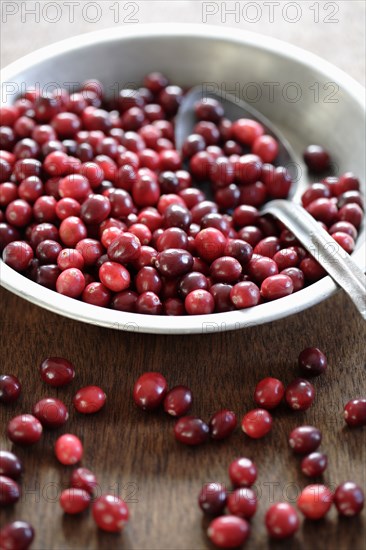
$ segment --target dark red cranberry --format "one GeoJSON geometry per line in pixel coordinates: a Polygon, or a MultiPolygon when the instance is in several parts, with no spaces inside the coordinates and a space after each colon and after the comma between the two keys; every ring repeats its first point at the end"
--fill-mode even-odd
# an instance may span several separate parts
{"type": "Polygon", "coordinates": [[[2,450],[0,452],[0,475],[8,477],[14,479],[18,479],[22,473],[23,469],[22,463],[18,457],[14,454],[8,451],[2,450]]]}
{"type": "Polygon", "coordinates": [[[266,513],[265,519],[265,523],[269,536],[275,539],[284,539],[293,536],[299,528],[300,523],[298,515],[294,507],[288,503],[282,502],[280,503],[276,503],[270,506],[266,513]]]}
{"type": "Polygon", "coordinates": [[[158,315],[162,313],[162,304],[160,299],[158,295],[150,291],[148,291],[143,293],[137,298],[136,303],[136,309],[137,313],[143,314],[154,315],[158,315]]]}
{"type": "Polygon", "coordinates": [[[184,304],[182,300],[178,298],[169,298],[164,301],[163,306],[164,310],[164,314],[170,316],[175,316],[184,315],[185,313],[185,309],[184,304]]]}
{"type": "Polygon", "coordinates": [[[263,256],[253,255],[247,266],[247,272],[256,282],[261,283],[267,278],[278,274],[278,269],[277,265],[273,259],[263,256]]]}
{"type": "Polygon", "coordinates": [[[360,427],[366,425],[366,398],[355,399],[351,400],[345,405],[344,410],[344,417],[347,424],[351,427],[360,427]]]}
{"type": "Polygon", "coordinates": [[[174,427],[174,434],[176,439],[182,443],[192,446],[198,445],[203,443],[207,441],[209,437],[209,428],[207,424],[200,419],[196,417],[192,416],[184,416],[179,419],[176,423],[174,427]]]}
{"type": "Polygon", "coordinates": [[[41,400],[35,404],[32,410],[33,415],[39,420],[44,427],[49,428],[57,428],[63,425],[67,420],[69,415],[66,407],[63,402],[58,399],[54,398],[46,398],[41,400]]]}
{"type": "Polygon", "coordinates": [[[350,255],[353,251],[355,247],[355,242],[353,238],[349,235],[345,233],[341,232],[336,232],[332,234],[333,239],[350,255]]]}
{"type": "Polygon", "coordinates": [[[211,516],[215,516],[219,515],[223,512],[227,502],[227,491],[224,485],[220,483],[216,482],[211,482],[203,485],[198,498],[198,503],[203,512],[211,516]]]}
{"type": "Polygon", "coordinates": [[[58,387],[67,385],[72,382],[75,376],[75,369],[71,362],[66,359],[59,357],[49,357],[42,362],[40,366],[40,372],[42,380],[49,385],[54,387],[58,387]]]}
{"type": "Polygon", "coordinates": [[[304,160],[310,171],[318,173],[324,171],[329,168],[330,162],[330,156],[328,152],[322,147],[318,145],[309,145],[304,152],[304,160]]]}
{"type": "Polygon", "coordinates": [[[314,282],[320,279],[326,275],[326,271],[315,259],[311,257],[307,257],[301,261],[299,268],[303,273],[306,280],[310,282],[314,282]]]}
{"type": "Polygon", "coordinates": [[[305,487],[298,498],[297,506],[307,519],[317,520],[323,518],[331,508],[333,500],[333,494],[329,488],[320,484],[313,484],[305,487]]]}
{"type": "Polygon", "coordinates": [[[191,254],[187,251],[182,249],[169,249],[163,251],[159,253],[155,261],[155,266],[162,275],[168,277],[174,277],[183,275],[189,271],[190,271],[193,265],[193,258],[191,254]]]}
{"type": "Polygon", "coordinates": [[[345,172],[339,179],[332,188],[334,196],[338,196],[349,191],[359,191],[360,187],[360,182],[358,178],[351,172],[345,172]]]}
{"type": "Polygon", "coordinates": [[[100,307],[106,307],[109,305],[111,298],[111,293],[102,283],[96,282],[90,282],[85,288],[82,294],[82,301],[91,304],[96,305],[100,307]]]}
{"type": "Polygon", "coordinates": [[[324,223],[328,226],[332,224],[336,220],[338,212],[337,206],[333,202],[331,199],[323,198],[316,199],[307,206],[306,209],[315,219],[324,223]]]}
{"type": "Polygon", "coordinates": [[[136,312],[136,303],[138,296],[136,292],[129,290],[125,290],[114,295],[111,302],[111,308],[116,310],[130,312],[136,312]]]}
{"type": "Polygon", "coordinates": [[[227,505],[229,513],[242,518],[249,519],[256,513],[257,507],[257,498],[255,493],[252,489],[248,488],[239,488],[232,492],[228,497],[227,501],[227,505]]]}
{"type": "Polygon", "coordinates": [[[111,260],[115,262],[118,262],[123,264],[137,259],[141,252],[141,244],[139,240],[136,236],[131,233],[127,232],[118,237],[112,242],[108,248],[108,255],[111,260]]]}
{"type": "Polygon", "coordinates": [[[204,98],[196,103],[194,107],[196,117],[200,120],[204,120],[211,121],[216,123],[220,121],[224,115],[224,109],[222,105],[218,100],[211,98],[204,98]]]}
{"type": "Polygon", "coordinates": [[[314,183],[304,192],[301,198],[303,206],[306,207],[312,202],[317,199],[322,198],[331,198],[331,193],[329,187],[322,183],[314,183]]]}
{"type": "Polygon", "coordinates": [[[199,289],[208,290],[208,281],[206,277],[201,273],[192,271],[183,276],[180,282],[179,287],[179,291],[184,299],[191,291],[199,289]]]}
{"type": "Polygon", "coordinates": [[[232,410],[223,409],[214,414],[211,418],[209,422],[210,435],[212,439],[217,440],[224,439],[230,436],[235,429],[237,424],[237,419],[235,414],[232,410]]]}
{"type": "Polygon", "coordinates": [[[168,85],[168,80],[162,73],[158,72],[152,72],[150,73],[144,77],[144,79],[143,83],[145,87],[155,94],[159,93],[160,91],[168,85]]]}
{"type": "Polygon", "coordinates": [[[303,454],[307,454],[312,452],[316,450],[319,446],[321,442],[322,438],[322,434],[320,430],[312,426],[301,426],[296,428],[290,433],[289,440],[289,444],[295,453],[303,454]]]}
{"type": "Polygon", "coordinates": [[[154,372],[147,372],[140,376],[140,378],[135,383],[133,391],[133,398],[137,406],[145,410],[154,410],[162,403],[167,392],[167,381],[160,373],[154,372]]]}
{"type": "Polygon", "coordinates": [[[341,207],[337,214],[338,221],[346,221],[350,223],[358,229],[362,222],[364,216],[362,208],[358,204],[354,203],[349,203],[341,207]]]}
{"type": "Polygon", "coordinates": [[[214,519],[208,527],[207,534],[212,543],[217,547],[222,548],[235,548],[244,544],[249,536],[250,532],[250,528],[248,523],[245,519],[232,515],[224,515],[214,519]]]}
{"type": "Polygon", "coordinates": [[[221,312],[234,311],[235,307],[232,302],[230,296],[231,291],[233,287],[231,285],[220,283],[218,283],[211,286],[209,290],[214,298],[215,304],[215,312],[221,312]]]}
{"type": "Polygon", "coordinates": [[[238,283],[231,289],[230,293],[230,297],[232,302],[237,309],[242,309],[254,306],[258,304],[260,299],[260,293],[259,289],[256,284],[248,281],[244,281],[239,283],[238,283]]]}
{"type": "Polygon", "coordinates": [[[313,452],[302,459],[301,464],[301,470],[303,474],[312,477],[317,477],[321,475],[325,470],[327,466],[327,461],[328,463],[327,457],[324,453],[318,452],[313,452]]]}
{"type": "Polygon", "coordinates": [[[28,414],[24,414],[15,417],[8,423],[7,430],[7,435],[10,440],[14,443],[22,445],[30,445],[36,443],[41,438],[42,432],[42,426],[38,419],[32,415],[28,414]]]}
{"type": "Polygon", "coordinates": [[[292,280],[294,289],[293,292],[300,290],[304,287],[304,275],[302,271],[300,269],[292,267],[293,268],[288,268],[284,269],[281,273],[286,275],[290,277],[292,280]]]}
{"type": "Polygon", "coordinates": [[[348,517],[352,517],[358,515],[362,510],[364,506],[364,493],[361,487],[350,481],[347,481],[338,486],[335,492],[334,497],[334,503],[340,515],[348,517]]]}
{"type": "Polygon", "coordinates": [[[241,423],[242,429],[248,436],[254,439],[258,439],[264,437],[272,428],[273,420],[271,414],[267,410],[263,409],[253,409],[246,414],[243,418],[241,423]]]}
{"type": "Polygon", "coordinates": [[[190,390],[185,386],[176,386],[170,390],[169,390],[164,399],[163,405],[165,412],[172,416],[182,416],[186,414],[190,408],[192,404],[192,394],[190,390]]]}
{"type": "Polygon", "coordinates": [[[97,240],[89,238],[81,239],[76,245],[76,250],[82,255],[84,262],[86,266],[91,266],[95,265],[103,253],[103,248],[100,242],[97,240]]]}
{"type": "Polygon", "coordinates": [[[288,385],[285,392],[285,398],[287,403],[291,409],[303,411],[308,409],[312,404],[314,400],[315,396],[315,391],[314,387],[311,383],[304,379],[298,378],[288,385]]]}
{"type": "Polygon", "coordinates": [[[159,94],[159,102],[165,112],[170,116],[175,115],[182,100],[183,96],[183,90],[179,86],[167,85],[159,94]]]}
{"type": "Polygon", "coordinates": [[[0,475],[0,506],[6,506],[11,505],[15,503],[19,500],[20,496],[20,489],[18,483],[9,477],[3,476],[5,475],[0,475]]]}
{"type": "Polygon", "coordinates": [[[59,276],[61,272],[57,265],[47,264],[49,265],[42,265],[37,269],[36,278],[36,282],[41,285],[53,290],[56,290],[56,283],[59,276]]]}
{"type": "MultiPolygon", "coordinates": [[[[268,194],[271,198],[276,199],[283,199],[287,197],[291,188],[292,183],[292,179],[287,169],[284,167],[278,166],[280,167],[275,168],[274,172],[270,174],[267,178],[263,178],[264,183],[268,194]]],[[[262,177],[263,175],[263,167],[262,169],[262,177]]]]}
{"type": "Polygon", "coordinates": [[[2,541],[2,545],[4,545],[4,549],[11,550],[27,550],[30,546],[34,538],[34,530],[32,526],[26,522],[18,520],[4,526],[0,531],[0,540],[2,541]]]}
{"type": "Polygon", "coordinates": [[[87,386],[78,390],[73,399],[73,404],[76,410],[81,413],[85,414],[89,414],[97,412],[104,406],[106,399],[106,395],[102,389],[96,386],[87,386]]]}
{"type": "Polygon", "coordinates": [[[110,202],[108,198],[101,195],[90,195],[83,203],[81,207],[81,211],[80,216],[83,221],[88,224],[98,224],[107,218],[111,210],[110,202]]]}
{"type": "Polygon", "coordinates": [[[8,404],[15,402],[19,398],[21,391],[21,386],[20,382],[16,376],[3,374],[4,375],[0,375],[0,403],[8,404]]]}
{"type": "Polygon", "coordinates": [[[300,354],[298,359],[298,363],[302,374],[306,376],[318,376],[323,373],[324,373],[327,367],[327,359],[323,352],[318,348],[305,348],[300,354]]]}
{"type": "Polygon", "coordinates": [[[196,154],[205,150],[206,144],[204,137],[200,134],[194,133],[188,136],[184,142],[182,148],[182,153],[184,158],[190,158],[196,154]]]}
{"type": "Polygon", "coordinates": [[[254,399],[257,405],[261,407],[269,410],[277,407],[281,402],[284,396],[285,390],[283,383],[279,379],[268,377],[261,380],[257,385],[255,389],[254,395],[254,399]]]}
{"type": "Polygon", "coordinates": [[[229,283],[235,283],[239,278],[242,272],[242,267],[238,260],[232,257],[228,256],[223,256],[213,261],[210,268],[210,274],[214,280],[218,282],[229,283]]]}
{"type": "Polygon", "coordinates": [[[224,251],[224,255],[233,257],[233,258],[237,259],[242,266],[246,265],[252,257],[253,251],[252,247],[246,242],[240,239],[228,239],[224,251]]]}
{"type": "Polygon", "coordinates": [[[246,226],[244,227],[238,231],[238,237],[252,246],[253,248],[263,238],[263,234],[261,230],[257,227],[253,226],[246,226]]]}
{"type": "Polygon", "coordinates": [[[247,458],[243,457],[236,459],[230,464],[229,469],[229,476],[232,483],[235,487],[251,487],[255,482],[257,478],[257,469],[255,465],[251,460],[247,458]]]}

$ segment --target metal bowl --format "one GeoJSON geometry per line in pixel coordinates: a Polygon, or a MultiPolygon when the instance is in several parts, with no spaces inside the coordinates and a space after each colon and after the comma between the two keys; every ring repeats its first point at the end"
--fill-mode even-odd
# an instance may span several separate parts
{"type": "MultiPolygon", "coordinates": [[[[144,75],[153,70],[159,70],[167,74],[173,82],[186,87],[202,83],[239,95],[274,122],[290,141],[299,155],[307,144],[316,143],[324,144],[333,154],[338,172],[353,170],[365,183],[365,95],[363,87],[343,72],[317,56],[272,38],[236,30],[199,25],[155,24],[129,28],[115,28],[76,37],[52,45],[28,55],[4,69],[1,74],[3,102],[11,103],[15,96],[27,87],[60,85],[68,87],[90,78],[99,78],[111,94],[121,87],[140,83],[144,75]]],[[[290,296],[246,310],[209,315],[172,317],[154,316],[126,313],[94,306],[63,296],[34,283],[1,262],[1,284],[10,291],[50,311],[75,319],[97,325],[124,330],[154,333],[185,334],[237,329],[269,322],[297,313],[318,303],[334,294],[337,288],[329,276],[290,296]]],[[[361,248],[366,234],[363,228],[358,240],[358,256],[362,256],[361,248]]]]}

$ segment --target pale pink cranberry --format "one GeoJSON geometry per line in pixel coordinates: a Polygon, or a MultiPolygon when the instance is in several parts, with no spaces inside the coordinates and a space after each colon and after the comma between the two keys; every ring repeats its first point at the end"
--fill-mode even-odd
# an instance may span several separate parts
{"type": "Polygon", "coordinates": [[[98,527],[103,530],[109,532],[118,532],[122,531],[129,518],[129,512],[126,503],[121,499],[114,495],[102,495],[93,503],[92,512],[94,520],[98,527]]]}
{"type": "Polygon", "coordinates": [[[81,442],[79,438],[74,435],[70,434],[64,434],[57,439],[54,448],[56,457],[61,464],[67,465],[71,465],[75,464],[80,461],[83,455],[83,447],[81,442]]]}

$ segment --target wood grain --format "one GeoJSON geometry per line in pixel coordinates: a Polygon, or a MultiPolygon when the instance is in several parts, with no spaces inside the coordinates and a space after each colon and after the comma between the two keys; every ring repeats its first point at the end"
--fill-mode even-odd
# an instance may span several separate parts
{"type": "MultiPolygon", "coordinates": [[[[199,489],[206,481],[218,481],[228,484],[227,467],[231,460],[239,455],[251,457],[259,467],[258,483],[259,510],[252,522],[252,533],[246,549],[284,548],[283,544],[271,542],[267,537],[263,522],[265,511],[273,501],[295,499],[298,491],[309,482],[299,471],[299,461],[288,449],[287,437],[291,429],[303,423],[317,425],[323,432],[322,448],[329,456],[329,466],[323,480],[331,485],[350,479],[366,487],[366,429],[347,429],[342,418],[342,406],[348,399],[366,394],[366,329],[347,298],[341,294],[305,312],[278,322],[235,332],[192,336],[160,336],[118,332],[72,321],[47,312],[1,289],[1,371],[18,375],[23,385],[22,397],[16,405],[0,408],[2,448],[12,448],[5,436],[6,422],[16,414],[30,411],[33,404],[41,397],[58,396],[70,407],[70,419],[65,427],[55,432],[46,432],[42,441],[31,449],[17,447],[15,451],[24,462],[23,497],[14,508],[2,510],[2,522],[20,518],[32,522],[37,534],[33,548],[39,550],[83,549],[196,550],[212,548],[205,535],[207,524],[196,504],[199,489]],[[253,405],[252,394],[256,382],[267,375],[279,377],[286,383],[297,375],[297,356],[300,349],[314,344],[326,352],[329,362],[327,374],[315,380],[317,394],[314,406],[304,413],[289,412],[285,407],[275,412],[275,427],[265,440],[251,441],[238,429],[229,440],[192,449],[184,447],[174,440],[172,433],[174,421],[163,413],[147,414],[135,408],[131,395],[134,381],[145,370],[158,370],[166,376],[170,385],[188,384],[194,393],[194,413],[206,419],[220,407],[231,407],[240,417],[253,405]],[[64,517],[57,501],[57,495],[68,483],[70,468],[59,466],[53,455],[53,441],[62,432],[75,433],[82,438],[85,448],[83,464],[97,473],[102,492],[117,492],[128,501],[131,514],[130,523],[122,535],[108,535],[97,530],[89,512],[77,517],[64,517]],[[58,390],[46,387],[39,379],[38,364],[49,355],[66,356],[76,365],[77,375],[71,387],[58,390]],[[89,417],[76,414],[71,405],[72,395],[85,384],[100,384],[108,395],[107,405],[100,413],[89,417]]],[[[304,521],[297,536],[285,546],[289,549],[365,550],[366,513],[355,519],[339,519],[333,509],[327,519],[317,522],[304,521]]]]}

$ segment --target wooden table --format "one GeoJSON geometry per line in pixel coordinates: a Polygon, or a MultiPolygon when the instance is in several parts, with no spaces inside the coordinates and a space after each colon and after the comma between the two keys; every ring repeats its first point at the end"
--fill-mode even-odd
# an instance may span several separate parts
{"type": "MultiPolygon", "coordinates": [[[[120,332],[79,323],[54,315],[2,290],[0,294],[1,310],[1,371],[18,375],[23,385],[22,398],[13,406],[0,406],[2,448],[13,448],[4,436],[6,423],[13,415],[31,411],[32,405],[40,398],[53,395],[61,398],[69,406],[70,418],[65,427],[54,432],[46,431],[40,443],[29,449],[16,447],[15,451],[24,462],[25,472],[22,482],[23,498],[15,507],[0,512],[6,522],[18,518],[32,522],[37,534],[33,547],[37,550],[85,549],[192,550],[211,548],[205,534],[208,523],[197,507],[197,496],[203,483],[216,480],[228,485],[227,467],[234,457],[245,456],[252,458],[258,466],[259,509],[252,523],[252,533],[246,549],[285,548],[283,544],[271,542],[267,537],[263,522],[265,511],[272,502],[282,500],[293,501],[301,488],[310,482],[300,473],[299,460],[288,448],[287,437],[292,428],[305,423],[318,426],[323,432],[322,448],[329,456],[329,466],[324,476],[325,483],[335,485],[349,479],[366,488],[366,430],[346,428],[342,415],[343,406],[349,399],[366,394],[365,324],[358,318],[352,305],[342,293],[308,311],[275,323],[240,331],[210,335],[184,336],[159,336],[120,332]],[[205,419],[220,408],[229,407],[238,413],[239,419],[253,405],[252,394],[256,382],[267,375],[275,376],[287,383],[297,375],[297,358],[299,351],[310,345],[319,346],[328,355],[329,367],[327,373],[314,381],[317,393],[314,405],[304,413],[289,412],[285,406],[276,411],[273,431],[264,440],[252,441],[238,429],[228,440],[191,449],[176,442],[172,435],[174,420],[162,413],[148,414],[137,409],[132,400],[132,386],[139,375],[148,370],[161,371],[172,385],[186,384],[191,387],[195,400],[193,412],[205,419]],[[95,527],[90,512],[77,517],[63,515],[57,500],[60,492],[67,485],[71,469],[58,464],[53,454],[53,444],[58,435],[65,432],[75,433],[83,439],[85,450],[83,464],[97,474],[102,492],[116,492],[125,498],[130,508],[131,520],[123,535],[104,534],[95,527]],[[75,364],[77,375],[71,387],[58,390],[47,387],[40,379],[38,366],[46,356],[65,356],[75,364]],[[74,411],[71,402],[76,389],[88,384],[97,384],[104,388],[108,397],[106,408],[94,416],[81,416],[74,411]]],[[[286,543],[287,549],[365,550],[366,514],[353,519],[339,519],[333,508],[325,520],[318,522],[305,521],[294,539],[286,543]]]]}

